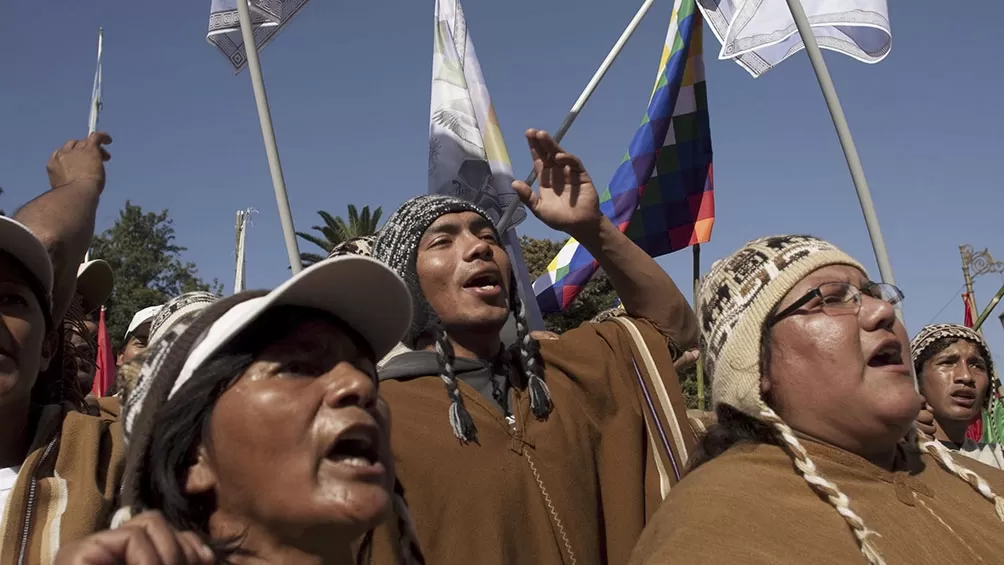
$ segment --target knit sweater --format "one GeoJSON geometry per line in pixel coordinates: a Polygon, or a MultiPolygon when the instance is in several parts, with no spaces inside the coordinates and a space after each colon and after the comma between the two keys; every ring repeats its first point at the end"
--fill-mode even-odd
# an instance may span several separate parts
{"type": "MultiPolygon", "coordinates": [[[[830,505],[820,499],[794,470],[791,459],[779,446],[739,444],[693,472],[670,494],[639,541],[630,561],[631,565],[703,564],[838,565],[866,563],[847,524],[830,505]]],[[[994,506],[963,481],[943,470],[933,457],[907,448],[901,448],[893,471],[884,470],[849,452],[802,438],[802,442],[822,475],[838,485],[850,500],[850,506],[878,536],[874,542],[888,565],[943,565],[947,563],[1000,563],[1004,555],[1004,525],[996,516],[994,506]]],[[[983,476],[996,493],[1004,492],[1004,473],[958,456],[957,461],[983,476]]]]}
{"type": "MultiPolygon", "coordinates": [[[[381,381],[381,393],[393,413],[392,447],[416,532],[428,563],[482,565],[536,564],[619,565],[625,563],[638,536],[661,502],[661,489],[670,488],[675,480],[661,482],[653,449],[646,432],[641,393],[634,366],[644,366],[625,328],[615,321],[585,325],[540,344],[547,381],[555,408],[545,421],[534,419],[525,389],[512,387],[509,402],[516,420],[511,427],[498,406],[462,380],[459,384],[465,404],[478,428],[478,443],[463,445],[452,434],[447,418],[449,399],[437,374],[381,381]]],[[[671,338],[647,321],[636,321],[669,393],[674,420],[670,426],[680,432],[684,445],[672,441],[674,456],[682,463],[696,445],[668,349],[671,338]]],[[[391,564],[391,535],[385,526],[375,534],[373,564],[391,564]]]]}

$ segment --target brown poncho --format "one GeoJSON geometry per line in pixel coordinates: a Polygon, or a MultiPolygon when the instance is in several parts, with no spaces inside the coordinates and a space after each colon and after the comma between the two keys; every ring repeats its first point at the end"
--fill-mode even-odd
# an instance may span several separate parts
{"type": "MultiPolygon", "coordinates": [[[[509,399],[517,422],[511,428],[499,407],[462,381],[459,390],[478,430],[478,444],[460,445],[446,420],[449,402],[439,375],[381,381],[381,394],[393,412],[392,445],[414,525],[428,563],[477,565],[542,564],[625,564],[639,534],[660,503],[662,486],[641,409],[644,401],[633,366],[645,364],[624,327],[615,321],[584,325],[563,335],[560,339],[540,343],[554,409],[546,421],[534,419],[525,390],[514,388],[509,399]]],[[[675,417],[672,427],[682,433],[683,447],[671,440],[675,456],[681,463],[696,446],[668,349],[671,338],[647,321],[637,322],[668,390],[675,417]]],[[[373,563],[391,564],[393,536],[384,528],[376,533],[373,563]]]]}
{"type": "MultiPolygon", "coordinates": [[[[867,562],[847,525],[830,504],[820,499],[793,467],[792,460],[779,446],[746,444],[735,447],[694,471],[670,494],[642,536],[631,558],[631,565],[701,564],[840,565],[867,562]]],[[[993,505],[962,480],[942,469],[932,457],[911,448],[901,448],[894,472],[884,470],[849,452],[800,438],[823,477],[837,484],[849,499],[849,505],[878,536],[874,543],[888,565],[943,565],[951,563],[1004,563],[1004,526],[996,515],[993,505]]],[[[956,460],[981,475],[996,493],[1004,492],[1004,473],[959,456],[956,460]]]]}

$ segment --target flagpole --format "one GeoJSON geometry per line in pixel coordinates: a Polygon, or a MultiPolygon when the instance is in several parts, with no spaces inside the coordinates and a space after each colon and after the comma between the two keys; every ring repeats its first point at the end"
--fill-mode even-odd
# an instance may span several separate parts
{"type": "Polygon", "coordinates": [[[244,261],[244,250],[246,223],[245,219],[247,212],[243,210],[236,212],[236,241],[235,250],[236,258],[235,273],[234,294],[244,291],[244,272],[245,268],[244,261]]]}
{"type": "Polygon", "coordinates": [[[247,61],[270,170],[291,271],[293,275],[299,273],[302,268],[287,192],[281,168],[278,151],[265,89],[247,0],[237,0],[237,8],[247,61]]]}
{"type": "MultiPolygon", "coordinates": [[[[693,307],[696,313],[699,308],[699,296],[701,271],[700,264],[700,244],[696,244],[692,246],[693,254],[693,307]]],[[[705,397],[703,367],[703,357],[699,355],[696,364],[697,394],[698,400],[698,409],[705,410],[705,397]]]]}
{"type": "Polygon", "coordinates": [[[975,322],[973,328],[974,332],[979,330],[985,320],[987,319],[994,309],[1004,296],[1004,284],[1001,287],[993,298],[983,311],[975,322]]]}
{"type": "Polygon", "coordinates": [[[861,162],[829,72],[800,0],[786,0],[823,94],[844,153],[859,200],[883,283],[895,284],[892,268],[861,162]]]}
{"type": "MultiPolygon", "coordinates": [[[[645,0],[592,77],[580,94],[567,115],[552,136],[559,144],[572,124],[632,35],[653,4],[655,0],[645,0]]],[[[498,223],[500,229],[506,230],[520,203],[518,199],[510,203],[498,223]]],[[[536,180],[536,173],[534,169],[525,179],[526,184],[532,187],[536,180]]]]}
{"type": "Polygon", "coordinates": [[[101,53],[104,43],[104,28],[98,26],[97,31],[97,66],[94,70],[94,84],[90,90],[90,109],[87,114],[87,136],[97,130],[97,118],[101,111],[101,53]]]}

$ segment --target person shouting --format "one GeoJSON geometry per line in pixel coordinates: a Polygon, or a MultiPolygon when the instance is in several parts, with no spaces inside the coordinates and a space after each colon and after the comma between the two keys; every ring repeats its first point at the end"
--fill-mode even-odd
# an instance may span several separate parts
{"type": "MultiPolygon", "coordinates": [[[[629,319],[585,324],[554,339],[537,342],[530,334],[525,306],[518,296],[511,260],[487,214],[472,203],[452,197],[429,195],[411,199],[398,209],[379,232],[372,254],[395,269],[410,286],[415,309],[413,322],[402,343],[412,350],[390,359],[380,370],[381,392],[398,423],[392,431],[392,445],[401,481],[408,494],[417,534],[429,563],[507,564],[512,563],[624,563],[647,520],[679,475],[655,452],[646,432],[645,402],[655,403],[666,418],[658,420],[673,464],[682,469],[696,442],[689,426],[670,351],[682,352],[696,344],[696,318],[680,291],[664,271],[600,212],[598,193],[580,160],[560,147],[545,131],[528,130],[526,135],[541,188],[536,194],[526,183],[513,183],[523,202],[542,222],[575,238],[595,257],[623,300],[629,319]],[[510,315],[515,315],[518,342],[509,350],[499,335],[510,315]],[[647,398],[642,392],[643,373],[653,379],[662,394],[647,398]]],[[[393,538],[377,534],[374,556],[375,563],[392,563],[393,538]]]]}

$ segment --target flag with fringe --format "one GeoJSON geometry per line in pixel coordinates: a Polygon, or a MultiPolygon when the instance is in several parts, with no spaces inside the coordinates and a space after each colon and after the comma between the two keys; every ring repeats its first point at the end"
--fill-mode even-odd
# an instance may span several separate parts
{"type": "MultiPolygon", "coordinates": [[[[636,243],[654,257],[710,240],[714,217],[712,151],[706,87],[702,56],[702,20],[693,0],[676,0],[664,46],[656,82],[646,113],[607,189],[600,193],[600,210],[636,243]]],[[[599,263],[574,238],[569,240],[533,285],[541,311],[545,313],[557,312],[567,307],[596,272],[599,263]]]]}
{"type": "MultiPolygon", "coordinates": [[[[247,64],[245,48],[238,16],[237,0],[211,0],[211,8],[207,41],[216,46],[232,65],[235,73],[239,73],[247,64]]],[[[256,49],[261,50],[295,16],[308,0],[248,0],[256,49]]]]}

